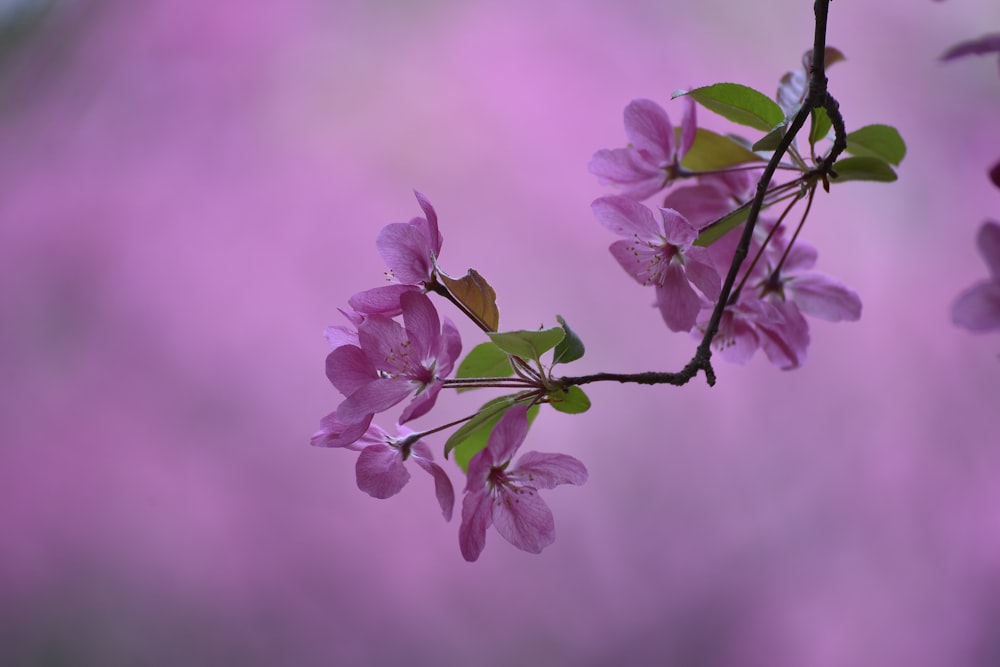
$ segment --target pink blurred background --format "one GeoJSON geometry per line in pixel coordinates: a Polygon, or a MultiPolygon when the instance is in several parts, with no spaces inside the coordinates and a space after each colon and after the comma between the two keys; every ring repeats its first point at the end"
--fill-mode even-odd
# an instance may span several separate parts
{"type": "MultiPolygon", "coordinates": [[[[819,199],[804,236],[821,249],[820,266],[860,292],[866,312],[856,324],[815,323],[806,367],[784,374],[759,358],[744,368],[719,363],[716,388],[592,385],[593,410],[579,417],[542,413],[526,448],[575,454],[591,470],[588,485],[549,491],[559,539],[539,557],[519,552],[492,532],[478,564],[462,561],[455,522],[442,522],[429,477],[418,472],[400,496],[377,502],[355,488],[353,454],[308,447],[309,436],[340,398],[324,377],[324,330],[350,295],[384,280],[373,240],[382,225],[419,214],[411,189],[422,189],[437,207],[445,240],[442,263],[454,275],[474,266],[496,287],[506,328],[548,326],[561,313],[586,341],[589,354],[567,372],[676,370],[689,358],[695,342],[665,330],[648,291],[633,284],[606,251],[613,239],[590,216],[589,201],[606,192],[585,169],[593,150],[622,144],[621,110],[635,96],[668,102],[671,90],[729,79],[770,91],[811,44],[811,3],[702,1],[400,1],[169,2],[0,2],[0,511],[0,663],[7,665],[546,665],[823,666],[1000,664],[1000,336],[973,336],[948,324],[953,296],[987,272],[972,243],[980,221],[1000,215],[1000,196],[984,173],[1000,155],[1000,81],[993,58],[941,64],[934,59],[952,43],[1000,28],[996,2],[838,1],[832,4],[829,40],[849,57],[829,74],[850,128],[880,121],[898,126],[910,147],[897,185],[848,184],[819,199]]],[[[467,413],[486,397],[445,395],[421,427],[467,413]]],[[[481,341],[463,324],[466,350],[481,341]]]]}

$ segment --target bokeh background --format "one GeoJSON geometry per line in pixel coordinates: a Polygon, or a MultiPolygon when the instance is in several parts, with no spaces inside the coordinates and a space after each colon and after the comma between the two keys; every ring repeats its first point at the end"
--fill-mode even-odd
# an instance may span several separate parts
{"type": "MultiPolygon", "coordinates": [[[[0,4],[0,659],[3,665],[372,665],[988,666],[1000,663],[1000,335],[975,336],[949,325],[948,308],[956,293],[987,274],[972,242],[982,219],[1000,216],[1000,197],[984,174],[1000,155],[1000,79],[993,57],[942,64],[935,60],[952,43],[1000,28],[1000,10],[992,0],[834,2],[828,39],[849,57],[829,72],[849,127],[880,121],[898,126],[910,146],[896,185],[848,184],[819,199],[804,236],[821,249],[820,266],[862,294],[865,316],[854,324],[814,323],[810,358],[801,370],[780,373],[761,356],[744,368],[719,363],[717,387],[591,386],[592,411],[580,416],[543,413],[525,448],[572,453],[589,466],[588,484],[549,491],[559,539],[540,556],[521,553],[491,532],[479,563],[461,560],[456,521],[442,522],[429,477],[417,471],[400,496],[377,502],[355,488],[353,453],[308,447],[309,436],[340,398],[324,377],[325,329],[351,294],[384,281],[373,239],[383,224],[420,214],[410,189],[419,188],[436,204],[445,240],[441,263],[454,275],[474,266],[497,287],[504,327],[532,328],[565,316],[589,347],[571,372],[676,370],[690,357],[695,342],[665,330],[648,291],[635,285],[606,252],[612,239],[590,216],[589,201],[607,192],[585,170],[594,150],[624,143],[620,111],[635,96],[668,102],[671,90],[731,79],[769,91],[811,44],[811,3],[803,1],[557,0],[311,0],[259,1],[6,0],[0,4]]],[[[469,413],[485,396],[446,396],[420,426],[469,413]]],[[[466,350],[481,341],[463,322],[466,350]]],[[[701,114],[708,127],[731,129],[701,114]]]]}

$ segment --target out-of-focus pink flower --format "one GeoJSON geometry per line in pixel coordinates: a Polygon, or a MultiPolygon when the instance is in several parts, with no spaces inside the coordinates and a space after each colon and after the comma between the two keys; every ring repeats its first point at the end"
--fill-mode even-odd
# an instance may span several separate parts
{"type": "MultiPolygon", "coordinates": [[[[443,469],[434,462],[430,448],[422,440],[413,440],[413,433],[404,427],[399,427],[399,436],[393,437],[375,424],[366,425],[360,436],[350,439],[352,432],[345,437],[345,425],[338,421],[335,412],[321,420],[321,428],[312,438],[311,445],[326,447],[342,447],[360,452],[356,465],[356,476],[359,489],[376,498],[385,499],[398,494],[411,478],[404,462],[410,459],[434,478],[436,497],[446,520],[450,520],[454,508],[455,495],[452,483],[443,469]]],[[[348,425],[346,429],[356,431],[357,425],[348,425]]]]}
{"type": "Polygon", "coordinates": [[[436,212],[428,200],[422,193],[415,191],[415,196],[426,217],[416,217],[405,223],[391,223],[382,229],[376,239],[376,248],[388,266],[393,277],[404,285],[420,285],[433,279],[437,258],[441,250],[443,239],[439,231],[436,212]]]}
{"type": "Polygon", "coordinates": [[[589,476],[584,465],[574,457],[563,454],[526,453],[511,467],[510,462],[528,433],[527,406],[519,405],[509,409],[499,421],[490,435],[487,447],[471,459],[469,465],[459,535],[461,552],[467,561],[477,560],[485,545],[487,529],[493,524],[508,542],[525,551],[538,554],[555,540],[554,518],[548,506],[537,494],[537,490],[567,484],[582,485],[589,476]]]}
{"type": "Polygon", "coordinates": [[[978,38],[961,42],[948,49],[940,58],[943,62],[973,55],[1000,54],[1000,33],[991,33],[978,38]]]}
{"type": "Polygon", "coordinates": [[[620,185],[622,195],[639,201],[656,193],[671,183],[677,175],[680,163],[694,141],[696,133],[695,101],[686,95],[682,100],[684,111],[681,124],[679,141],[666,111],[656,102],[646,99],[633,100],[624,111],[625,132],[630,144],[627,148],[603,149],[596,152],[587,167],[604,184],[620,185]]]}
{"type": "Polygon", "coordinates": [[[709,300],[716,300],[721,287],[721,281],[706,250],[692,245],[698,234],[694,227],[681,215],[672,209],[661,209],[662,225],[657,223],[651,211],[644,205],[624,196],[610,196],[597,199],[592,204],[594,215],[602,225],[625,239],[611,244],[610,251],[625,270],[640,284],[654,286],[656,291],[656,303],[667,326],[674,331],[688,331],[693,327],[703,300],[694,290],[693,285],[709,300]]]}
{"type": "Polygon", "coordinates": [[[356,424],[370,415],[392,407],[411,395],[416,396],[403,412],[399,421],[403,423],[422,415],[431,409],[442,386],[441,380],[450,373],[461,350],[460,334],[454,324],[446,317],[441,325],[437,312],[429,299],[419,292],[406,292],[400,298],[404,326],[383,315],[367,315],[358,328],[359,345],[341,345],[327,356],[326,371],[331,383],[347,397],[336,411],[337,419],[344,424],[356,424]]]}
{"type": "Polygon", "coordinates": [[[977,245],[990,273],[990,277],[975,284],[960,294],[952,306],[952,320],[956,325],[977,333],[982,333],[1000,330],[1000,223],[988,221],[981,226],[977,235],[977,245]]]}

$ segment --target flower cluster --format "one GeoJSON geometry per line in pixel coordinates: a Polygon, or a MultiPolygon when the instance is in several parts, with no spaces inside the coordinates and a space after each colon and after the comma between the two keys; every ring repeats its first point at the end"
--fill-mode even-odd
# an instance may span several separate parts
{"type": "MultiPolygon", "coordinates": [[[[410,460],[433,477],[436,497],[445,520],[452,519],[456,492],[446,472],[436,462],[424,437],[467,420],[478,427],[496,422],[484,449],[470,456],[460,532],[460,549],[466,560],[475,561],[484,547],[486,530],[493,524],[503,537],[522,550],[537,553],[554,541],[554,522],[548,507],[537,497],[537,490],[567,483],[582,484],[588,476],[583,464],[568,455],[528,453],[512,468],[509,461],[527,435],[529,404],[552,401],[548,394],[557,393],[559,402],[569,400],[565,389],[553,384],[538,360],[518,357],[520,346],[535,351],[543,338],[549,347],[559,344],[569,329],[499,334],[497,339],[512,350],[486,343],[473,350],[473,367],[484,355],[503,360],[510,372],[519,369],[519,378],[449,378],[463,349],[457,327],[447,318],[440,317],[427,292],[443,293],[477,324],[489,330],[490,310],[496,304],[462,302],[465,290],[482,296],[488,285],[475,273],[458,282],[440,271],[437,261],[442,245],[436,211],[420,192],[415,194],[425,216],[385,226],[376,239],[377,248],[386,263],[392,283],[360,292],[348,299],[349,309],[341,311],[349,324],[328,327],[325,336],[333,349],[326,358],[326,376],[344,397],[335,410],[323,418],[310,443],[316,446],[357,451],[356,476],[358,488],[375,498],[386,499],[399,493],[411,478],[405,463],[410,460]],[[447,380],[456,388],[493,386],[520,388],[500,414],[487,404],[482,414],[422,432],[413,431],[402,425],[430,412],[447,380]],[[374,416],[407,401],[398,419],[394,437],[373,422],[374,416]],[[540,365],[537,371],[528,364],[532,360],[540,365]]],[[[575,340],[576,348],[560,348],[560,360],[567,361],[582,355],[582,344],[575,340]]]]}
{"type": "MultiPolygon", "coordinates": [[[[757,157],[747,151],[746,162],[702,172],[685,169],[682,162],[695,146],[698,131],[693,99],[685,95],[681,127],[676,132],[665,109],[650,100],[636,100],[627,106],[624,115],[628,147],[598,150],[589,166],[601,183],[618,185],[620,194],[595,199],[591,208],[597,221],[622,239],[610,245],[611,254],[637,283],[654,288],[656,306],[670,331],[703,333],[720,295],[722,280],[730,270],[742,224],[725,233],[714,234],[714,227],[748,204],[754,192],[759,168],[751,162],[757,157]],[[662,204],[655,212],[641,202],[649,196],[663,194],[662,204]]],[[[835,279],[812,270],[817,258],[816,249],[787,234],[780,223],[763,221],[756,227],[749,257],[737,277],[736,288],[725,307],[714,346],[727,360],[745,364],[759,348],[780,369],[796,368],[804,361],[809,343],[809,327],[804,314],[832,321],[859,319],[862,305],[857,294],[835,279]]],[[[777,99],[786,113],[792,111],[804,91],[804,74],[791,72],[783,79],[777,99]]],[[[798,182],[776,186],[767,194],[766,206],[789,197],[797,201],[807,181],[805,172],[798,182]]]]}
{"type": "MultiPolygon", "coordinates": [[[[726,82],[682,92],[683,116],[676,128],[661,105],[646,99],[631,101],[623,114],[628,146],[597,151],[588,167],[602,183],[618,187],[619,194],[597,198],[591,205],[595,219],[619,238],[609,247],[614,258],[637,283],[654,289],[656,307],[670,331],[700,334],[726,358],[744,364],[759,350],[783,370],[802,365],[810,342],[807,315],[831,321],[858,320],[862,309],[858,295],[838,281],[813,270],[818,252],[798,238],[818,187],[849,180],[892,181],[906,148],[896,129],[883,125],[867,125],[848,135],[834,99],[807,74],[844,57],[829,46],[820,57],[804,56],[802,69],[783,76],[776,100],[745,86],[726,82]],[[697,127],[696,103],[766,134],[754,144],[697,127]],[[785,221],[793,206],[805,199],[805,212],[793,232],[785,221]],[[809,117],[808,148],[800,153],[794,136],[809,117]],[[758,219],[759,211],[788,201],[777,219],[758,219]],[[770,179],[777,168],[794,172],[796,178],[771,186],[770,179]],[[817,142],[829,142],[828,152],[818,155],[817,142]],[[656,196],[660,204],[652,209],[644,200],[656,196]],[[836,156],[845,151],[853,157],[838,161],[836,156]],[[766,170],[759,166],[770,151],[766,170]]],[[[461,554],[470,562],[480,558],[490,526],[518,549],[538,554],[555,540],[554,516],[537,492],[565,484],[582,485],[589,476],[582,462],[567,454],[528,452],[512,463],[542,405],[566,414],[586,413],[591,403],[581,386],[598,381],[684,384],[703,369],[709,383],[715,382],[703,343],[681,373],[555,375],[553,369],[584,357],[585,345],[560,315],[558,327],[501,331],[495,289],[473,268],[462,278],[452,278],[439,267],[442,240],[437,214],[426,197],[415,193],[423,215],[382,228],[375,243],[388,268],[389,283],[354,294],[342,312],[348,323],[327,328],[326,376],[343,397],[312,438],[312,445],[356,451],[356,485],[372,497],[383,499],[397,495],[410,480],[409,461],[433,477],[436,500],[446,521],[454,514],[455,491],[447,473],[434,459],[426,437],[457,426],[442,448],[467,475],[458,534],[461,554]],[[504,389],[468,417],[419,431],[404,425],[430,413],[444,389],[504,389]],[[430,296],[444,297],[488,337],[459,360],[463,346],[457,327],[436,310],[430,296]],[[376,416],[399,405],[395,436],[373,423],[376,416]]],[[[955,317],[978,327],[995,324],[1000,225],[983,230],[979,243],[995,278],[964,295],[955,317]]]]}
{"type": "Polygon", "coordinates": [[[440,318],[431,300],[422,291],[424,284],[432,279],[442,241],[433,207],[421,193],[415,195],[426,216],[414,218],[410,222],[388,224],[378,236],[377,247],[389,268],[389,274],[400,282],[360,292],[349,299],[350,311],[341,310],[351,326],[330,326],[325,334],[333,349],[326,358],[326,376],[345,399],[321,421],[321,429],[311,438],[314,446],[344,447],[361,452],[357,462],[357,486],[374,497],[387,498],[399,492],[410,478],[402,462],[411,459],[434,477],[439,502],[447,520],[451,516],[455,493],[447,476],[434,462],[429,448],[409,431],[394,439],[372,422],[375,415],[410,399],[399,417],[400,425],[425,414],[433,407],[444,382],[461,353],[462,344],[458,329],[448,318],[440,318]]]}

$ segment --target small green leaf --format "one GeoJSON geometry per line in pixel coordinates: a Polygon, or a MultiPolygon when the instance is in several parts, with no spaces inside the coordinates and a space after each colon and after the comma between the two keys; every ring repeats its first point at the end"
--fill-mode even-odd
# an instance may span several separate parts
{"type": "Polygon", "coordinates": [[[577,386],[572,386],[564,391],[556,392],[549,394],[550,405],[557,410],[569,414],[577,414],[585,412],[591,407],[591,403],[585,392],[577,386]]]}
{"type": "Polygon", "coordinates": [[[584,356],[585,348],[581,340],[567,324],[561,315],[557,315],[557,319],[565,332],[565,337],[555,346],[553,361],[553,365],[560,363],[569,363],[577,360],[584,356]]]}
{"type": "MultiPolygon", "coordinates": [[[[763,161],[763,158],[749,150],[743,145],[730,138],[703,128],[697,128],[695,139],[690,149],[684,156],[681,162],[683,168],[694,172],[715,170],[752,162],[763,161]]],[[[675,130],[679,138],[680,128],[675,130]]]]}
{"type": "Polygon", "coordinates": [[[719,83],[685,92],[681,91],[674,93],[673,98],[683,94],[689,95],[706,108],[734,122],[752,127],[758,130],[768,132],[784,119],[785,115],[781,108],[766,95],[752,88],[740,84],[730,83],[719,83]]]}
{"type": "Polygon", "coordinates": [[[818,142],[826,138],[830,131],[832,123],[826,111],[823,107],[816,107],[812,109],[811,120],[811,128],[809,138],[810,144],[814,145],[818,142]]]}
{"type": "Polygon", "coordinates": [[[694,245],[706,247],[710,245],[743,222],[748,218],[750,207],[748,204],[733,211],[703,228],[694,242],[694,245]]]}
{"type": "MultiPolygon", "coordinates": [[[[454,450],[454,459],[464,472],[467,472],[468,465],[473,457],[487,447],[489,437],[497,423],[506,411],[515,404],[515,394],[496,398],[483,405],[477,415],[455,432],[448,440],[445,445],[445,458],[454,450]]],[[[533,421],[538,412],[538,405],[533,405],[528,411],[529,426],[533,421]]]]}
{"type": "MultiPolygon", "coordinates": [[[[482,405],[477,413],[470,420],[466,422],[449,437],[444,446],[444,453],[446,459],[453,450],[461,447],[483,429],[486,429],[486,436],[490,432],[503,413],[514,404],[515,395],[508,395],[495,398],[482,405]]],[[[487,442],[483,438],[483,448],[487,442]]],[[[467,462],[475,452],[466,459],[467,462]]]]}
{"type": "Polygon", "coordinates": [[[876,157],[850,157],[835,162],[833,168],[838,177],[830,179],[834,183],[853,181],[864,181],[891,182],[897,180],[897,176],[888,162],[876,157]]]}
{"type": "Polygon", "coordinates": [[[898,166],[906,154],[906,148],[905,143],[897,130],[889,125],[876,124],[865,126],[848,134],[846,151],[854,156],[879,158],[891,164],[898,166]]]}
{"type": "Polygon", "coordinates": [[[787,118],[775,127],[766,135],[755,143],[751,146],[754,151],[773,151],[777,149],[786,132],[789,120],[787,118]]]}
{"type": "MultiPolygon", "coordinates": [[[[455,378],[478,378],[507,377],[513,374],[508,355],[492,342],[484,342],[473,348],[466,356],[461,363],[455,374],[455,378]]],[[[456,390],[460,392],[473,389],[476,387],[464,387],[456,390]]]]}
{"type": "Polygon", "coordinates": [[[525,360],[539,361],[540,356],[557,345],[566,336],[566,332],[561,326],[535,331],[525,330],[498,333],[492,332],[486,333],[499,348],[507,353],[525,360]]]}

